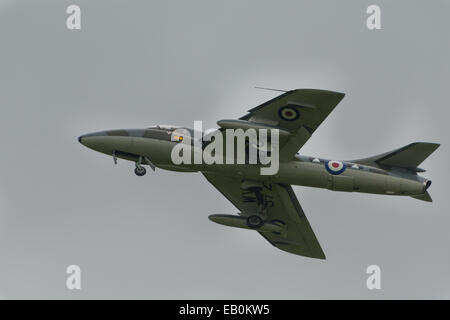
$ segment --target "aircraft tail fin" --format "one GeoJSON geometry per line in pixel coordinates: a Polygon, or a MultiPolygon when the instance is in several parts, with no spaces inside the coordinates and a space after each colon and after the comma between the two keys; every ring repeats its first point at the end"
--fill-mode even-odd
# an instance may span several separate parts
{"type": "Polygon", "coordinates": [[[426,192],[420,195],[412,196],[413,198],[424,201],[428,202],[432,202],[432,199],[428,191],[424,191],[426,192]]]}
{"type": "Polygon", "coordinates": [[[371,157],[352,161],[359,164],[376,165],[382,167],[395,167],[408,169],[415,172],[422,172],[426,171],[417,167],[438,148],[441,144],[421,142],[415,142],[401,148],[385,153],[371,157]]]}

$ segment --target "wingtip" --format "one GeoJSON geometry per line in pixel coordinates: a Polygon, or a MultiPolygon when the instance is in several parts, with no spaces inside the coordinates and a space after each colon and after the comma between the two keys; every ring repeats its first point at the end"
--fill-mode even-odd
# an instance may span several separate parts
{"type": "Polygon", "coordinates": [[[434,146],[436,150],[441,144],[440,143],[430,142],[417,141],[417,142],[410,143],[408,146],[413,145],[420,144],[424,144],[432,146],[434,146]]]}
{"type": "Polygon", "coordinates": [[[317,258],[321,260],[326,260],[326,255],[322,252],[323,253],[319,256],[317,258]]]}
{"type": "Polygon", "coordinates": [[[307,257],[319,260],[326,260],[326,258],[325,254],[321,254],[323,255],[313,255],[307,256],[307,257]]]}

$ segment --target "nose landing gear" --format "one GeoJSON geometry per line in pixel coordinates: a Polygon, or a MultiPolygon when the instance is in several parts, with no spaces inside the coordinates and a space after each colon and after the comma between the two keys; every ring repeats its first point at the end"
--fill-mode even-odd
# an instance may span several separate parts
{"type": "Polygon", "coordinates": [[[134,168],[134,173],[138,176],[144,176],[146,173],[146,169],[144,167],[140,166],[138,167],[137,165],[135,169],[134,168]]]}
{"type": "Polygon", "coordinates": [[[141,165],[142,160],[142,156],[139,156],[138,161],[136,163],[136,168],[135,166],[134,173],[138,176],[144,176],[146,173],[146,169],[142,166],[141,165]]]}
{"type": "Polygon", "coordinates": [[[156,167],[155,166],[150,159],[146,156],[140,156],[136,154],[120,151],[113,150],[112,155],[114,163],[115,164],[117,164],[117,154],[127,158],[133,158],[138,160],[135,160],[135,166],[134,173],[138,176],[143,176],[146,174],[147,170],[142,165],[143,163],[147,165],[148,165],[154,172],[156,167]]]}

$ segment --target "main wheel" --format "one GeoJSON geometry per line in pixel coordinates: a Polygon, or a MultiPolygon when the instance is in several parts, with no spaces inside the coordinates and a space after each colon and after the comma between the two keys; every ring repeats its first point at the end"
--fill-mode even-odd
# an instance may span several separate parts
{"type": "Polygon", "coordinates": [[[252,215],[247,218],[246,222],[248,226],[249,227],[253,229],[257,229],[263,225],[264,223],[264,222],[261,217],[260,217],[256,215],[252,215]]]}
{"type": "Polygon", "coordinates": [[[146,169],[144,167],[140,166],[141,167],[136,167],[134,170],[135,174],[138,176],[144,176],[146,173],[146,169]]]}

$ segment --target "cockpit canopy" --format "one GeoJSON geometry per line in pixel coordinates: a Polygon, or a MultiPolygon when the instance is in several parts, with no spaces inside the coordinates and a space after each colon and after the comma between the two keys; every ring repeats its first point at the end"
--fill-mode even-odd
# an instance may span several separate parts
{"type": "Polygon", "coordinates": [[[171,125],[157,125],[147,128],[148,129],[156,129],[170,131],[174,131],[174,130],[183,128],[183,127],[171,125]]]}
{"type": "Polygon", "coordinates": [[[157,126],[150,127],[146,129],[146,136],[153,137],[164,140],[168,140],[176,142],[180,142],[184,140],[189,141],[193,139],[194,135],[194,130],[187,128],[179,126],[169,125],[155,125],[157,126]]]}

